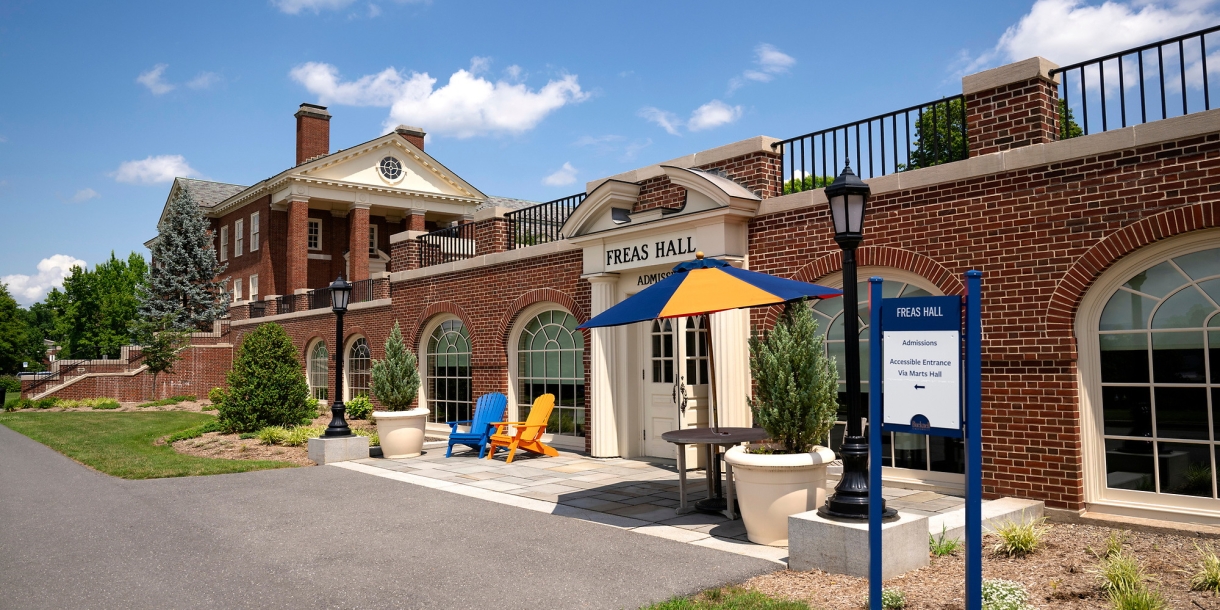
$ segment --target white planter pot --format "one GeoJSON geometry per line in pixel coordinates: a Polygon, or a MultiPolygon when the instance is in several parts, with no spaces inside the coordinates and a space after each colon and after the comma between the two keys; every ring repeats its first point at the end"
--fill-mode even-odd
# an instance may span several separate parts
{"type": "Polygon", "coordinates": [[[826,467],[836,458],[832,450],[816,445],[811,452],[798,454],[751,454],[742,446],[735,446],[725,453],[725,461],[732,465],[738,501],[749,540],[758,544],[781,546],[788,546],[788,516],[817,509],[826,499],[826,467]]]}
{"type": "Polygon", "coordinates": [[[403,411],[374,411],[373,416],[376,424],[384,458],[406,458],[419,456],[422,452],[426,422],[429,411],[426,407],[403,411]]]}

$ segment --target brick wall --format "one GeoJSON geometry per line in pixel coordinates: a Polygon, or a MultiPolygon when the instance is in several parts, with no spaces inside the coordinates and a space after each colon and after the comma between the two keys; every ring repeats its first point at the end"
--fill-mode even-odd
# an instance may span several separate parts
{"type": "Polygon", "coordinates": [[[971,157],[1037,144],[1056,141],[1059,135],[1058,90],[1054,83],[1042,78],[1032,78],[1023,81],[966,95],[967,133],[971,157]]]}

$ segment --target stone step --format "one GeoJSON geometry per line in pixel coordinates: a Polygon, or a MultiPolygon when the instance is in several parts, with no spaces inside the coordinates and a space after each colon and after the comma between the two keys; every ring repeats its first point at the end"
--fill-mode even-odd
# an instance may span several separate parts
{"type": "MultiPolygon", "coordinates": [[[[1009,522],[1019,522],[1038,518],[1044,516],[1044,502],[1010,497],[1006,497],[990,501],[983,502],[981,507],[982,511],[983,531],[989,532],[1009,522]]],[[[930,516],[927,523],[929,534],[938,540],[943,531],[946,540],[957,538],[964,541],[966,520],[965,507],[930,516]]]]}

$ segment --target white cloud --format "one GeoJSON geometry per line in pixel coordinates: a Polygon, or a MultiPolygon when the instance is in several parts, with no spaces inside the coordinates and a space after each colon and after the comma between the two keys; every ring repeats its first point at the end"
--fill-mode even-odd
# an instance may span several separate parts
{"type": "Polygon", "coordinates": [[[624,149],[622,157],[623,161],[630,161],[636,158],[640,151],[652,145],[653,142],[651,138],[647,138],[643,140],[636,140],[628,144],[624,149]]]}
{"type": "Polygon", "coordinates": [[[91,188],[86,188],[77,191],[69,200],[72,203],[79,203],[87,201],[94,198],[100,197],[100,193],[91,188]]]}
{"type": "Polygon", "coordinates": [[[562,186],[574,183],[576,179],[577,170],[569,162],[565,162],[561,168],[543,179],[543,184],[550,186],[562,186]]]}
{"type": "Polygon", "coordinates": [[[709,129],[736,121],[742,114],[742,106],[730,106],[718,100],[713,100],[695,109],[687,125],[689,130],[694,131],[709,129]]]}
{"type": "Polygon", "coordinates": [[[729,94],[745,85],[746,81],[769,82],[778,75],[786,73],[797,62],[794,58],[784,53],[772,44],[762,43],[755,48],[755,58],[754,63],[758,68],[748,69],[738,76],[729,81],[729,94]]]}
{"type": "Polygon", "coordinates": [[[207,89],[220,82],[221,78],[219,74],[205,71],[200,73],[193,79],[187,83],[187,87],[198,90],[207,89]]]}
{"type": "Polygon", "coordinates": [[[152,69],[141,74],[137,77],[136,82],[145,86],[155,95],[161,95],[173,90],[175,86],[162,80],[162,76],[169,64],[160,63],[155,65],[152,69]]]}
{"type": "Polygon", "coordinates": [[[969,74],[1004,63],[1042,56],[1061,65],[1066,65],[1205,27],[1216,22],[1216,14],[1207,10],[1214,0],[1170,0],[1162,2],[1139,0],[1124,2],[1107,1],[1099,5],[1086,4],[1083,0],[1037,0],[1026,15],[1005,31],[994,48],[972,59],[967,54],[957,62],[961,68],[957,74],[969,74]]]}
{"type": "Polygon", "coordinates": [[[78,266],[84,268],[86,265],[85,261],[63,254],[57,254],[38,262],[36,275],[15,274],[0,277],[0,282],[6,284],[15,300],[24,305],[29,305],[43,299],[52,288],[59,288],[63,286],[63,280],[70,272],[72,268],[78,266]]]}
{"type": "Polygon", "coordinates": [[[653,107],[644,107],[638,113],[639,116],[660,126],[671,135],[680,135],[678,128],[680,121],[677,116],[672,113],[653,107]]]}
{"type": "Polygon", "coordinates": [[[198,172],[191,168],[182,155],[161,155],[150,156],[142,160],[124,161],[113,174],[116,181],[137,184],[152,184],[170,182],[176,177],[186,177],[197,176],[198,172]]]}
{"type": "Polygon", "coordinates": [[[451,75],[447,84],[434,89],[437,80],[426,73],[401,73],[394,67],[344,83],[333,65],[322,63],[305,63],[293,69],[289,75],[325,103],[359,106],[389,106],[391,111],[384,125],[387,131],[397,124],[421,125],[431,134],[445,134],[460,138],[501,133],[520,133],[533,128],[549,114],[565,105],[584,101],[590,95],[582,90],[575,75],[565,75],[549,82],[538,90],[531,90],[526,85],[499,80],[494,83],[476,73],[487,66],[480,57],[472,60],[472,70],[459,70],[451,75]]]}
{"type": "Polygon", "coordinates": [[[573,145],[581,147],[592,146],[598,146],[614,142],[622,141],[624,137],[620,135],[608,134],[610,135],[596,136],[583,136],[574,142],[573,145]]]}
{"type": "MultiPolygon", "coordinates": [[[[285,14],[296,15],[305,12],[311,12],[317,14],[327,10],[335,10],[342,9],[354,3],[356,0],[270,0],[272,5],[285,14]]],[[[368,17],[375,17],[381,14],[381,9],[375,4],[369,3],[368,17]]],[[[427,2],[427,0],[395,0],[400,4],[420,2],[427,2]]]]}

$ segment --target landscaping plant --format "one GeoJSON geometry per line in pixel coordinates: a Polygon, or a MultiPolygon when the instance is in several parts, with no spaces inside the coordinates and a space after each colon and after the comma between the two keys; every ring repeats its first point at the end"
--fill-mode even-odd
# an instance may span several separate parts
{"type": "Polygon", "coordinates": [[[391,411],[400,411],[407,410],[415,399],[420,385],[420,380],[416,357],[405,346],[398,322],[396,321],[385,343],[385,359],[375,360],[372,365],[371,383],[373,393],[382,406],[391,411]]]}
{"type": "Polygon", "coordinates": [[[1114,594],[1110,596],[1110,600],[1115,610],[1164,610],[1169,607],[1162,594],[1158,591],[1144,587],[1139,590],[1120,594],[1114,594]]]}
{"type": "Polygon", "coordinates": [[[309,391],[296,350],[284,329],[279,324],[269,323],[259,326],[244,338],[232,369],[227,376],[228,389],[218,402],[219,419],[226,432],[253,432],[270,425],[293,426],[311,421],[317,414],[308,402],[309,391]]]}
{"type": "Polygon", "coordinates": [[[1113,531],[1107,538],[1104,547],[1100,550],[1089,548],[1089,552],[1099,559],[1103,560],[1112,557],[1121,553],[1129,532],[1125,531],[1113,531]]]}
{"type": "Polygon", "coordinates": [[[938,538],[934,538],[929,532],[929,543],[931,552],[937,557],[942,557],[951,555],[959,549],[961,545],[960,539],[956,538],[946,540],[946,528],[942,525],[942,531],[938,538]]]}
{"type": "Polygon", "coordinates": [[[1023,585],[1013,581],[997,579],[983,581],[982,587],[982,610],[1026,610],[1030,608],[1027,603],[1028,594],[1023,585]]]}
{"type": "Polygon", "coordinates": [[[760,338],[756,335],[750,338],[750,366],[755,385],[755,392],[748,400],[755,422],[767,431],[782,453],[801,453],[810,451],[813,446],[827,441],[837,413],[837,373],[834,361],[826,355],[821,334],[811,311],[804,301],[786,304],[775,328],[760,338]]]}
{"type": "Polygon", "coordinates": [[[1220,594],[1220,560],[1210,543],[1202,548],[1196,543],[1196,549],[1199,554],[1199,562],[1195,567],[1195,572],[1191,578],[1191,590],[1212,592],[1214,594],[1220,594]]]}
{"type": "Polygon", "coordinates": [[[1102,560],[1098,568],[1092,572],[1097,574],[1102,581],[1101,588],[1112,597],[1135,592],[1144,588],[1144,574],[1135,556],[1120,551],[1102,560]]]}
{"type": "Polygon", "coordinates": [[[157,377],[163,373],[173,373],[175,366],[181,359],[180,351],[190,343],[190,333],[175,329],[171,316],[167,315],[159,319],[141,319],[135,325],[137,339],[143,344],[141,362],[152,375],[153,397],[157,394],[157,377]]]}
{"type": "Polygon", "coordinates": [[[182,402],[197,400],[195,395],[178,395],[172,397],[151,401],[139,404],[138,407],[143,408],[150,407],[169,406],[178,404],[182,402]]]}
{"type": "Polygon", "coordinates": [[[347,416],[352,419],[366,420],[370,417],[373,411],[373,407],[372,403],[367,396],[362,395],[358,395],[345,404],[347,416]]]}
{"type": "Polygon", "coordinates": [[[1050,527],[1045,524],[1045,517],[1041,517],[1027,520],[1023,511],[1021,521],[1008,521],[994,531],[1001,540],[993,547],[994,553],[1010,556],[1024,556],[1033,552],[1038,548],[1050,527]]]}
{"type": "Polygon", "coordinates": [[[167,206],[164,219],[158,226],[158,237],[151,247],[152,260],[157,262],[148,269],[147,283],[138,290],[140,315],[146,319],[166,320],[168,327],[184,331],[209,330],[214,320],[227,314],[229,296],[225,289],[226,280],[217,280],[228,266],[218,262],[208,221],[204,216],[188,188],[184,187],[178,190],[167,206]]]}
{"type": "MultiPolygon", "coordinates": [[[[906,606],[906,601],[905,596],[900,590],[891,588],[887,589],[883,589],[881,597],[882,605],[883,610],[900,610],[906,606]]],[[[865,608],[869,607],[869,600],[867,595],[864,601],[865,608]]]]}

